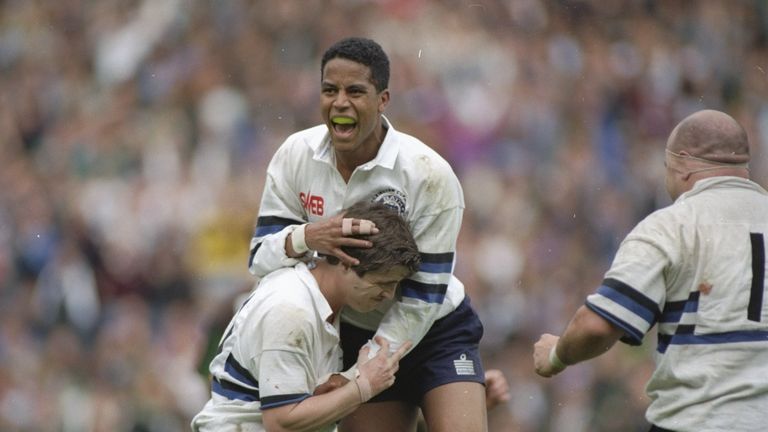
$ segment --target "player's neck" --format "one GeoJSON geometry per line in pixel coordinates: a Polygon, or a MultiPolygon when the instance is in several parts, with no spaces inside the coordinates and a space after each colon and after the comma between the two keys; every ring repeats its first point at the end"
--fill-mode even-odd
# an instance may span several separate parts
{"type": "Polygon", "coordinates": [[[336,167],[345,182],[348,183],[356,168],[374,159],[377,155],[386,136],[387,130],[384,126],[376,129],[376,132],[372,133],[361,146],[354,150],[349,152],[341,152],[334,150],[335,161],[336,167]]]}
{"type": "Polygon", "coordinates": [[[319,260],[315,268],[310,270],[315,279],[322,294],[328,303],[332,311],[332,315],[328,318],[328,322],[332,322],[340,311],[344,304],[344,299],[343,292],[338,288],[339,284],[335,281],[334,267],[324,261],[319,260]]]}

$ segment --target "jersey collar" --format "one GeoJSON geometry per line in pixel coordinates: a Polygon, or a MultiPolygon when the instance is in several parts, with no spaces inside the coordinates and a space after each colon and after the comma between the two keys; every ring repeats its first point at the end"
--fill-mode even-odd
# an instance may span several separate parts
{"type": "Polygon", "coordinates": [[[680,195],[676,201],[694,196],[707,190],[722,187],[738,188],[753,189],[763,194],[768,193],[758,184],[748,179],[734,176],[715,176],[696,181],[692,189],[680,195]]]}
{"type": "Polygon", "coordinates": [[[333,314],[333,312],[327,300],[320,290],[320,289],[316,280],[305,263],[301,262],[295,266],[299,277],[302,281],[309,289],[315,309],[316,309],[320,317],[325,321],[333,314]]]}
{"type": "MultiPolygon", "coordinates": [[[[375,158],[357,168],[366,171],[371,170],[377,166],[389,169],[393,169],[397,158],[399,146],[399,132],[397,132],[386,117],[382,115],[383,122],[388,131],[375,158]]],[[[332,146],[330,138],[330,133],[326,131],[321,141],[317,142],[311,144],[314,152],[313,160],[322,161],[335,166],[332,146]]]]}

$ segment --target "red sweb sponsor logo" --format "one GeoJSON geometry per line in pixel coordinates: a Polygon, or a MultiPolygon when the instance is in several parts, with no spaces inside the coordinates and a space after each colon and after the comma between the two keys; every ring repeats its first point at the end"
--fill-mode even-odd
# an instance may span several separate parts
{"type": "Polygon", "coordinates": [[[308,212],[315,215],[319,216],[323,216],[324,212],[324,199],[320,196],[313,195],[302,192],[300,194],[300,198],[303,208],[308,212]]]}

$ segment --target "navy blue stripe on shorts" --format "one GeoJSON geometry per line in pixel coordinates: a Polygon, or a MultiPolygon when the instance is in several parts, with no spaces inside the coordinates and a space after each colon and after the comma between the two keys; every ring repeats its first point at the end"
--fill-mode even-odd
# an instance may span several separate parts
{"type": "MultiPolygon", "coordinates": [[[[375,397],[370,402],[392,401],[396,400],[409,402],[414,405],[420,405],[424,394],[436,387],[454,382],[476,382],[484,385],[484,370],[480,359],[478,347],[483,333],[482,323],[470,304],[469,298],[465,297],[461,304],[452,312],[435,322],[420,343],[401,360],[394,385],[375,397]]],[[[344,369],[351,367],[357,360],[359,348],[374,336],[373,332],[342,322],[341,327],[341,344],[344,354],[344,369]]]]}

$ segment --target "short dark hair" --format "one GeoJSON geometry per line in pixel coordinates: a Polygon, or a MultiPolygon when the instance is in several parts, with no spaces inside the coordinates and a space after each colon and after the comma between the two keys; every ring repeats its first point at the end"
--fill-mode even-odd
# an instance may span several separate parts
{"type": "MultiPolygon", "coordinates": [[[[359,264],[351,268],[361,277],[370,272],[386,270],[398,266],[406,267],[411,275],[417,271],[421,262],[417,245],[406,221],[393,209],[383,204],[363,201],[356,203],[344,211],[345,217],[371,220],[379,230],[378,234],[366,235],[352,235],[356,238],[364,238],[374,243],[371,248],[342,247],[342,251],[359,260],[359,264]]],[[[331,256],[326,256],[327,261],[335,265],[339,262],[338,258],[331,256]]]]}
{"type": "Polygon", "coordinates": [[[390,69],[388,57],[380,45],[376,42],[370,39],[357,37],[350,37],[338,41],[325,51],[321,63],[321,79],[323,78],[324,68],[327,62],[335,58],[341,58],[353,61],[366,66],[371,70],[371,79],[377,91],[380,92],[388,88],[390,69]]]}

